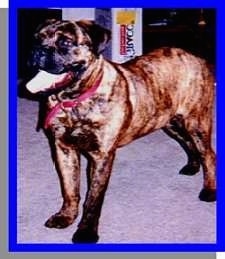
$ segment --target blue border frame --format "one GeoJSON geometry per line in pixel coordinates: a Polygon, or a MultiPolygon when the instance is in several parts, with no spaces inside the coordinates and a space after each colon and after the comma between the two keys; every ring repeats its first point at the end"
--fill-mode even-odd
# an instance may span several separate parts
{"type": "Polygon", "coordinates": [[[9,187],[9,204],[9,233],[8,248],[10,252],[89,252],[95,252],[99,251],[106,252],[197,252],[216,252],[225,251],[225,222],[222,217],[225,206],[224,192],[225,188],[225,165],[223,162],[223,156],[224,132],[225,128],[223,116],[223,111],[225,111],[225,103],[223,99],[224,93],[223,82],[224,76],[223,65],[225,58],[225,52],[223,51],[225,44],[223,36],[225,25],[225,9],[222,5],[222,1],[204,0],[193,0],[193,2],[186,4],[181,0],[175,0],[171,1],[167,0],[153,1],[149,3],[145,0],[131,0],[126,2],[121,0],[114,0],[113,6],[108,3],[101,4],[96,2],[96,0],[86,0],[85,5],[78,2],[75,5],[72,0],[56,1],[58,0],[39,0],[35,1],[17,0],[11,0],[9,4],[9,81],[10,88],[9,93],[9,187]],[[94,245],[54,244],[18,244],[16,239],[17,235],[17,171],[17,83],[16,85],[17,65],[17,8],[24,8],[69,7],[71,8],[81,7],[132,7],[155,8],[215,8],[217,12],[217,116],[217,164],[218,180],[217,223],[217,242],[212,244],[202,244],[198,243],[188,244],[98,244],[94,245]]]}

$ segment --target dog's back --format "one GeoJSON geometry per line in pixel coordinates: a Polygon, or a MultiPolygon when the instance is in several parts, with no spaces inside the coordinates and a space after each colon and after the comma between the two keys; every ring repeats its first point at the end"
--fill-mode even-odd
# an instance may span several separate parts
{"type": "Polygon", "coordinates": [[[132,136],[136,138],[138,133],[141,137],[151,131],[164,127],[174,116],[181,116],[184,120],[192,115],[197,120],[201,120],[203,115],[211,118],[212,108],[214,96],[214,79],[205,60],[201,59],[190,54],[181,49],[173,48],[160,48],[146,55],[138,57],[117,67],[123,76],[129,92],[129,99],[132,111],[132,118],[123,139],[122,144],[130,141],[128,138],[132,136]],[[141,130],[138,125],[142,125],[141,130]]]}

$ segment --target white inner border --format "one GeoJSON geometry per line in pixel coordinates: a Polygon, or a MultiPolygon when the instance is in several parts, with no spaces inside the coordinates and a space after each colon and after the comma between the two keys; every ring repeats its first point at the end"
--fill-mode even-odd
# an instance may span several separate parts
{"type": "Polygon", "coordinates": [[[225,252],[217,252],[216,255],[217,255],[216,258],[219,259],[225,259],[225,252]]]}
{"type": "MultiPolygon", "coordinates": [[[[0,8],[8,8],[8,0],[1,0],[0,3],[0,8]]],[[[216,254],[216,258],[219,259],[225,259],[225,252],[217,252],[216,254]]]]}
{"type": "Polygon", "coordinates": [[[0,3],[0,8],[8,8],[8,0],[1,0],[0,3]]]}

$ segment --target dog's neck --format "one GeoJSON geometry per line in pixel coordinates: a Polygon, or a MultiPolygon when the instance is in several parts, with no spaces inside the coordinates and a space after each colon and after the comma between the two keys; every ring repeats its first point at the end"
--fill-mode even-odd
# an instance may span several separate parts
{"type": "Polygon", "coordinates": [[[87,72],[83,80],[81,79],[79,83],[79,87],[82,87],[82,91],[80,91],[78,95],[72,99],[60,100],[57,97],[58,101],[54,100],[53,103],[50,96],[49,103],[49,111],[45,119],[44,120],[44,128],[46,129],[48,128],[50,124],[52,119],[56,116],[59,111],[65,108],[70,108],[74,107],[83,101],[84,101],[92,96],[97,90],[101,83],[103,76],[103,70],[102,72],[101,67],[103,60],[103,58],[95,62],[95,66],[91,68],[90,66],[90,71],[85,71],[87,72]]]}
{"type": "MultiPolygon", "coordinates": [[[[71,85],[70,85],[66,88],[56,94],[55,95],[57,100],[59,101],[63,101],[69,99],[73,99],[77,98],[84,93],[91,89],[100,76],[101,77],[102,77],[103,71],[102,72],[102,67],[104,60],[102,56],[100,56],[94,60],[90,65],[82,74],[79,79],[75,78],[71,85]]],[[[50,95],[49,101],[51,102],[52,98],[50,95]]]]}
{"type": "Polygon", "coordinates": [[[101,54],[88,68],[83,74],[79,82],[76,82],[79,84],[79,88],[81,92],[82,93],[87,91],[94,85],[96,81],[103,72],[102,69],[104,60],[101,54]]]}

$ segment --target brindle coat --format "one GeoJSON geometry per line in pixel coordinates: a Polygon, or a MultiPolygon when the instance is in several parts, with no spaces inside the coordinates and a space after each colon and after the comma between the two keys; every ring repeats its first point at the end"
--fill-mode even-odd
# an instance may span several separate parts
{"type": "Polygon", "coordinates": [[[63,228],[73,223],[78,214],[78,205],[80,198],[80,153],[88,159],[88,188],[84,205],[82,218],[73,237],[73,242],[98,242],[98,224],[105,192],[109,181],[113,162],[117,148],[125,145],[137,138],[159,129],[163,129],[169,136],[178,141],[187,154],[187,164],[181,169],[180,174],[191,175],[197,173],[202,165],[204,174],[204,183],[199,198],[204,201],[212,201],[216,200],[215,163],[215,154],[211,145],[214,92],[214,80],[205,61],[190,54],[181,49],[171,48],[160,48],[146,55],[138,57],[123,64],[118,64],[105,60],[100,53],[104,45],[109,39],[109,32],[92,23],[85,21],[74,22],[68,21],[53,21],[41,28],[36,36],[42,44],[42,50],[36,49],[33,54],[33,65],[50,72],[60,73],[64,69],[73,70],[76,76],[75,80],[68,86],[54,93],[50,93],[47,100],[47,111],[62,101],[69,100],[86,91],[91,87],[100,75],[102,76],[101,84],[92,96],[71,108],[63,108],[52,119],[46,133],[50,141],[54,161],[60,178],[63,200],[62,208],[46,222],[46,227],[63,228]],[[50,68],[47,63],[53,64],[50,68]],[[50,57],[54,62],[49,62],[50,57]],[[49,51],[51,47],[51,55],[49,51]]]}

